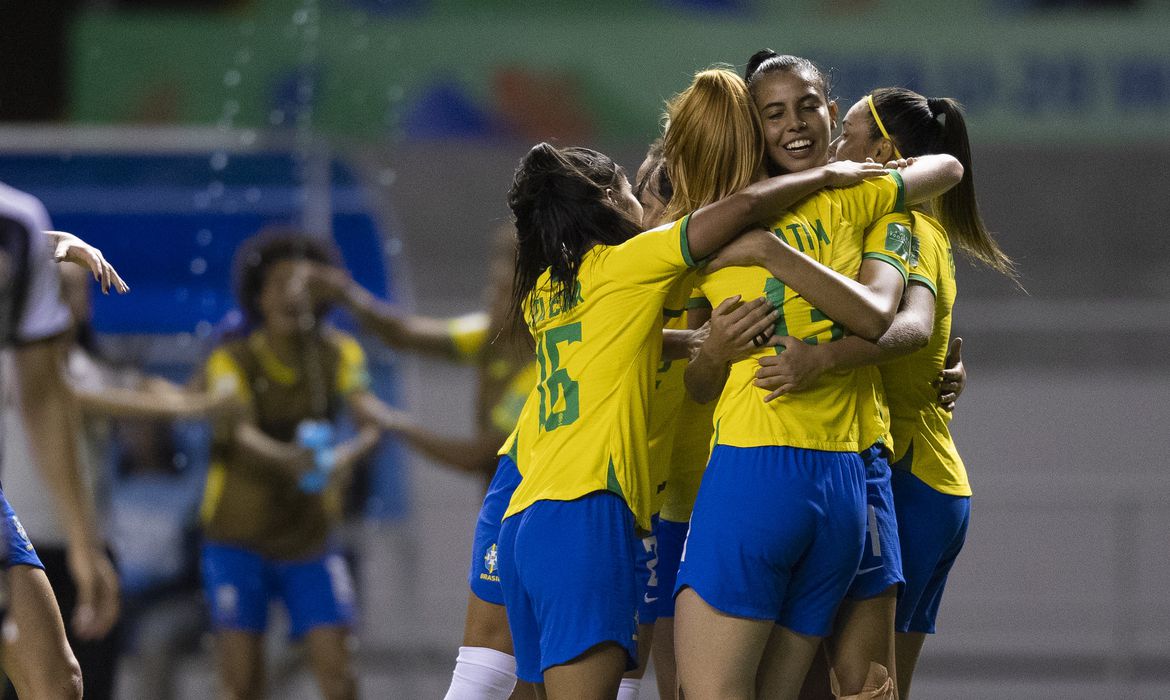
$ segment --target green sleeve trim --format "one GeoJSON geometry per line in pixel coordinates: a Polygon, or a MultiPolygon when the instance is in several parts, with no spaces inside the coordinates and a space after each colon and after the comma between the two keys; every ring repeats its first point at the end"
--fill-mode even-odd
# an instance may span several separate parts
{"type": "Polygon", "coordinates": [[[863,259],[870,259],[883,261],[894,267],[900,272],[904,284],[908,283],[908,274],[904,263],[899,259],[893,256],[878,252],[868,252],[863,255],[863,259]]]}
{"type": "Polygon", "coordinates": [[[685,313],[686,309],[677,309],[663,308],[663,314],[665,318],[679,318],[685,313]]]}
{"type": "Polygon", "coordinates": [[[687,230],[691,214],[687,214],[681,221],[680,232],[680,247],[684,261],[688,267],[695,267],[696,263],[692,256],[687,235],[687,230]]]}
{"type": "Polygon", "coordinates": [[[687,310],[704,308],[702,309],[711,309],[712,307],[711,303],[706,298],[698,297],[693,297],[687,301],[685,307],[687,310]]]}
{"type": "Polygon", "coordinates": [[[897,186],[897,192],[893,212],[906,213],[905,192],[905,186],[904,181],[901,175],[898,171],[894,170],[888,172],[895,181],[897,186]]]}
{"type": "Polygon", "coordinates": [[[926,277],[921,275],[913,273],[909,275],[909,281],[913,282],[917,282],[929,288],[933,294],[937,297],[937,288],[933,281],[926,277]]]}

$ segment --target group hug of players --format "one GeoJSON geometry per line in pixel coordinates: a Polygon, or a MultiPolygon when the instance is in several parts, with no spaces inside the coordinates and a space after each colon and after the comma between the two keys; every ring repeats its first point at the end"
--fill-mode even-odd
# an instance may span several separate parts
{"type": "MultiPolygon", "coordinates": [[[[663,698],[909,698],[911,677],[926,634],[932,633],[946,579],[966,536],[971,489],[947,426],[964,377],[949,327],[956,290],[952,246],[1014,278],[1014,266],[985,229],[977,207],[965,120],[958,103],[897,88],[877,88],[839,115],[824,74],[809,60],[762,50],[750,59],[744,77],[724,68],[703,71],[667,104],[664,130],[630,185],[621,167],[593,149],[538,144],[523,158],[507,198],[516,224],[512,266],[495,269],[496,297],[481,327],[465,319],[451,325],[450,343],[481,364],[481,425],[509,431],[481,509],[472,554],[467,625],[447,699],[529,697],[635,699],[651,648],[663,698]],[[530,334],[536,362],[509,362],[487,342],[505,343],[530,334]]],[[[427,436],[416,429],[407,439],[426,448],[427,436]]]]}

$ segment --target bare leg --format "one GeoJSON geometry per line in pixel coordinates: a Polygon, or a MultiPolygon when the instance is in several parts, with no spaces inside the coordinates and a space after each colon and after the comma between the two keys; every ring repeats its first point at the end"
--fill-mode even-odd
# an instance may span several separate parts
{"type": "Polygon", "coordinates": [[[638,624],[638,637],[637,650],[638,654],[637,663],[637,668],[624,674],[624,678],[640,679],[644,676],[650,657],[653,646],[656,624],[638,624]]]}
{"type": "Polygon", "coordinates": [[[800,694],[800,700],[834,700],[834,695],[832,691],[830,680],[830,667],[826,649],[832,640],[826,639],[818,648],[807,672],[800,694]]]}
{"type": "Polygon", "coordinates": [[[897,676],[898,691],[900,700],[909,700],[912,677],[926,637],[924,633],[912,633],[896,633],[895,637],[897,676]]]}
{"type": "Polygon", "coordinates": [[[755,697],[756,676],[774,624],[767,620],[755,620],[727,615],[710,606],[691,588],[686,588],[676,597],[675,646],[681,687],[689,700],[750,700],[755,697]]]}
{"type": "Polygon", "coordinates": [[[222,631],[217,633],[215,642],[217,663],[221,683],[222,697],[226,700],[260,700],[265,694],[265,680],[263,642],[263,635],[239,631],[222,631]]]}
{"type": "Polygon", "coordinates": [[[677,670],[675,659],[674,618],[658,618],[655,624],[655,643],[652,647],[652,655],[656,670],[656,677],[660,698],[664,700],[678,700],[678,685],[677,670]]]}
{"type": "Polygon", "coordinates": [[[351,636],[348,628],[341,626],[323,626],[312,629],[305,634],[305,642],[311,667],[325,700],[357,700],[357,682],[351,659],[349,642],[351,636]]]}
{"type": "Polygon", "coordinates": [[[896,684],[894,637],[894,620],[896,605],[896,586],[892,586],[875,597],[862,600],[845,599],[836,618],[834,634],[830,644],[830,656],[833,670],[838,682],[841,695],[846,696],[861,692],[868,676],[871,662],[885,667],[896,684]]]}
{"type": "Polygon", "coordinates": [[[0,661],[20,697],[50,700],[80,700],[83,692],[81,670],[68,643],[60,611],[48,580],[43,570],[25,565],[14,565],[6,573],[11,599],[0,647],[0,661]]]}
{"type": "Polygon", "coordinates": [[[551,667],[544,672],[544,695],[551,700],[611,700],[616,696],[627,661],[627,651],[615,642],[604,642],[593,647],[580,656],[566,664],[551,667]]]}
{"type": "Polygon", "coordinates": [[[772,631],[763,654],[758,674],[755,679],[759,697],[771,700],[797,700],[804,680],[817,649],[822,644],[822,638],[803,635],[777,625],[772,625],[772,631]]]}

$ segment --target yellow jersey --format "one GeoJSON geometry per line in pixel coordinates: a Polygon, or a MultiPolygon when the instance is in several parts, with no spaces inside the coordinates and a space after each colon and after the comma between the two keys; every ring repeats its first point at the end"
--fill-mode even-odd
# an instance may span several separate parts
{"type": "MultiPolygon", "coordinates": [[[[766,391],[752,385],[760,356],[784,351],[782,347],[767,347],[733,364],[715,411],[715,443],[739,447],[786,446],[829,451],[858,452],[857,383],[855,370],[839,370],[824,373],[810,389],[780,397],[765,404],[766,391]]],[[[844,188],[823,190],[804,199],[768,228],[786,243],[823,264],[833,265],[835,247],[847,242],[858,250],[865,229],[883,216],[904,209],[904,189],[900,174],[894,172],[844,188]]],[[[791,335],[810,343],[824,343],[843,337],[845,330],[762,267],[730,267],[700,277],[699,288],[713,305],[737,294],[748,300],[764,294],[782,313],[775,326],[776,335],[791,335]]]]}
{"type": "Polygon", "coordinates": [[[596,245],[582,257],[572,303],[564,304],[554,292],[547,269],[524,304],[524,316],[535,343],[541,378],[535,390],[536,415],[521,420],[519,431],[522,442],[518,462],[524,464],[523,481],[514,493],[504,518],[519,512],[540,500],[573,500],[593,492],[608,490],[623,496],[641,529],[649,529],[655,487],[651,484],[648,450],[649,407],[661,354],[663,309],[670,294],[686,271],[693,266],[685,234],[689,216],[635,236],[619,245],[596,245]]]}
{"type": "MultiPolygon", "coordinates": [[[[676,425],[671,454],[670,469],[661,510],[661,518],[675,522],[688,522],[710,453],[715,403],[698,404],[685,393],[678,407],[676,425]]],[[[688,313],[696,309],[710,310],[710,304],[697,290],[693,290],[692,295],[687,303],[688,313]]]]}
{"type": "Polygon", "coordinates": [[[913,212],[913,237],[909,273],[910,282],[926,285],[935,294],[935,317],[931,339],[927,347],[879,366],[889,402],[895,446],[895,462],[904,461],[901,465],[937,491],[948,495],[968,496],[972,493],[965,468],[949,432],[950,414],[939,405],[937,388],[933,384],[944,365],[950,338],[952,310],[956,295],[955,265],[948,236],[940,224],[929,215],[913,212]],[[902,460],[909,453],[909,460],[902,460]]]}
{"type": "MultiPolygon", "coordinates": [[[[834,252],[832,266],[835,271],[851,278],[858,279],[862,262],[867,259],[878,260],[889,264],[897,270],[905,284],[908,277],[908,262],[911,246],[911,220],[906,213],[896,212],[883,217],[869,227],[861,239],[850,238],[840,241],[834,252]]],[[[859,447],[863,450],[880,442],[892,453],[894,448],[891,435],[889,411],[878,368],[874,364],[856,369],[858,388],[859,447]]]]}

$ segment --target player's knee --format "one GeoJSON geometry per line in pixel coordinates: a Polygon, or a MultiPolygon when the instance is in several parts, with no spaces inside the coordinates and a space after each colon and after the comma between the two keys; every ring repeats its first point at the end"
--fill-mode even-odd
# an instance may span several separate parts
{"type": "Polygon", "coordinates": [[[62,700],[81,700],[84,691],[82,671],[76,659],[70,654],[67,659],[62,659],[55,670],[49,671],[50,676],[47,680],[47,692],[43,695],[38,694],[39,697],[52,698],[58,698],[62,700]]]}
{"type": "Polygon", "coordinates": [[[870,662],[868,673],[860,691],[844,695],[839,692],[835,693],[840,700],[895,700],[896,696],[894,683],[886,667],[875,662],[870,662]]]}

